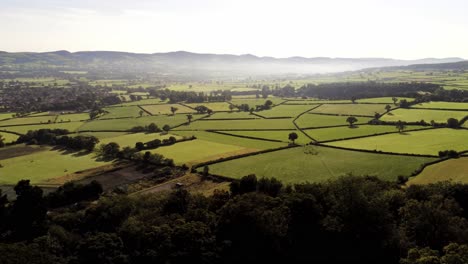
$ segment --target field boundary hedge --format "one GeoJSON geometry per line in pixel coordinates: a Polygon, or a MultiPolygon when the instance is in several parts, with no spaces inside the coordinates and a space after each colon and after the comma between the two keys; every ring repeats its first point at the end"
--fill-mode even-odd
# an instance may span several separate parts
{"type": "MultiPolygon", "coordinates": [[[[390,134],[401,133],[397,131],[393,131],[395,132],[385,132],[368,135],[365,135],[353,137],[336,139],[323,141],[318,141],[321,143],[326,143],[338,141],[342,141],[355,139],[371,137],[376,136],[378,136],[390,134]]],[[[427,130],[436,129],[438,128],[429,127],[431,128],[426,128],[416,129],[406,130],[402,132],[410,132],[427,130]]]]}
{"type": "Polygon", "coordinates": [[[298,130],[303,133],[306,137],[315,142],[317,142],[317,140],[316,140],[306,133],[297,125],[296,121],[303,115],[323,105],[321,104],[318,105],[300,114],[294,118],[293,123],[297,130],[298,130]]]}
{"type": "Polygon", "coordinates": [[[419,109],[423,110],[427,110],[444,111],[456,111],[467,112],[468,110],[468,109],[458,109],[442,108],[433,108],[417,107],[411,107],[407,109],[415,110],[419,109]]]}
{"type": "Polygon", "coordinates": [[[237,135],[221,132],[223,131],[208,131],[208,132],[220,134],[225,135],[237,137],[242,138],[258,140],[268,141],[272,142],[287,143],[285,142],[280,140],[270,139],[261,138],[249,136],[241,135],[237,135]]]}
{"type": "Polygon", "coordinates": [[[153,114],[141,106],[139,104],[137,107],[141,109],[143,111],[147,113],[148,115],[153,116],[153,114]]]}

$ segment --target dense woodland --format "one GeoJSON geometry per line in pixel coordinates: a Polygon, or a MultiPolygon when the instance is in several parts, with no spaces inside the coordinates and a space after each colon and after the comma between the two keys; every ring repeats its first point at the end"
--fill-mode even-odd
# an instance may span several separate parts
{"type": "Polygon", "coordinates": [[[372,177],[360,177],[348,176],[324,183],[285,186],[275,179],[258,179],[252,175],[232,183],[230,192],[218,191],[209,197],[191,194],[181,188],[164,195],[137,196],[133,197],[114,195],[101,197],[97,203],[90,202],[101,194],[102,190],[96,182],[84,186],[69,184],[46,196],[39,187],[32,187],[28,181],[21,181],[15,188],[17,200],[9,200],[3,195],[0,204],[0,255],[0,263],[241,263],[301,263],[440,263],[449,264],[468,263],[468,185],[443,183],[403,188],[395,183],[385,182],[372,177]]]}

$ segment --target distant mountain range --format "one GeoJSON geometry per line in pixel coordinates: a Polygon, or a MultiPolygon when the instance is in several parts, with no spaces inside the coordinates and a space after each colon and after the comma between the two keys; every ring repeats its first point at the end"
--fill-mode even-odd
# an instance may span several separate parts
{"type": "Polygon", "coordinates": [[[397,66],[380,68],[378,69],[387,70],[407,70],[422,71],[426,71],[435,70],[433,71],[442,70],[468,70],[468,61],[464,60],[466,61],[450,62],[446,63],[426,64],[414,64],[406,66],[397,66]]]}
{"type": "Polygon", "coordinates": [[[194,75],[198,74],[211,75],[260,75],[328,73],[358,70],[368,68],[430,64],[462,62],[463,58],[444,58],[440,59],[430,58],[415,60],[402,60],[382,58],[339,58],[317,57],[313,58],[295,57],[285,58],[259,57],[252,55],[234,55],[202,54],[180,51],[176,52],[147,54],[106,51],[87,51],[71,53],[67,51],[56,51],[40,53],[25,52],[17,53],[0,52],[0,69],[67,69],[74,70],[136,72],[155,73],[171,75],[194,75]]]}

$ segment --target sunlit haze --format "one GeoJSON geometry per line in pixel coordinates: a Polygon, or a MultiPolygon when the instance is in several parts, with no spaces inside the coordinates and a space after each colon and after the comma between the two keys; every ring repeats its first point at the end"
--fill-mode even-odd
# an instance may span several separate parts
{"type": "Polygon", "coordinates": [[[468,2],[461,0],[447,0],[443,1],[427,0],[406,1],[360,0],[356,1],[336,0],[309,1],[293,0],[285,1],[249,0],[204,0],[200,1],[184,0],[136,0],[132,1],[122,0],[79,1],[75,0],[2,0],[0,4],[0,50],[12,52],[23,51],[33,51],[37,52],[59,50],[79,51],[88,50],[105,50],[150,53],[182,50],[201,53],[236,54],[254,54],[260,56],[286,57],[293,56],[315,57],[319,56],[338,57],[381,57],[407,59],[431,57],[468,57],[468,17],[466,13],[468,2]]]}

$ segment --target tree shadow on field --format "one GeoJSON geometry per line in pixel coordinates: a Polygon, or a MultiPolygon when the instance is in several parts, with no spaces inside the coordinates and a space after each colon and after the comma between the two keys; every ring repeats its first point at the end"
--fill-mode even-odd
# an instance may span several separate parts
{"type": "Polygon", "coordinates": [[[70,155],[74,157],[79,157],[88,155],[93,152],[92,151],[84,150],[75,150],[69,149],[62,147],[56,146],[52,148],[51,151],[56,151],[60,153],[62,155],[70,155]]]}
{"type": "Polygon", "coordinates": [[[401,132],[398,134],[406,136],[412,135],[408,132],[401,132]]]}

